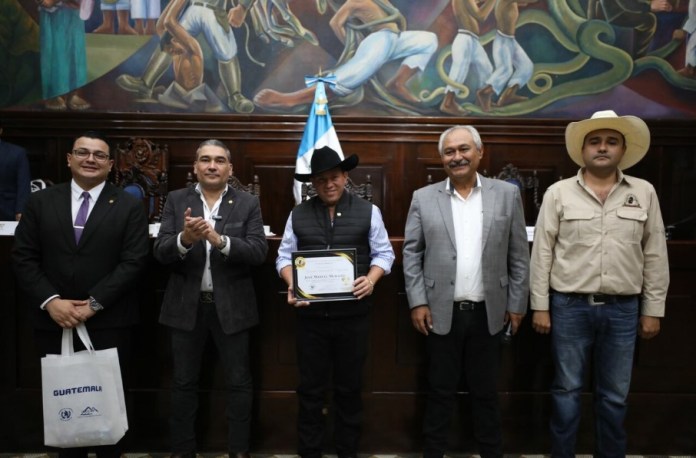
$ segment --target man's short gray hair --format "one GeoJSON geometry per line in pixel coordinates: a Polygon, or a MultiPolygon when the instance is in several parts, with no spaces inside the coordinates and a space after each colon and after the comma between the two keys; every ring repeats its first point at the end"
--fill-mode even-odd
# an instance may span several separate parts
{"type": "Polygon", "coordinates": [[[449,128],[442,133],[439,139],[438,146],[438,151],[441,157],[444,153],[444,141],[448,135],[456,130],[466,130],[470,133],[475,144],[478,150],[482,150],[483,146],[481,138],[479,133],[476,128],[470,125],[458,125],[449,128]]]}
{"type": "Polygon", "coordinates": [[[198,159],[199,154],[202,148],[206,146],[215,146],[223,149],[224,150],[229,161],[231,162],[231,153],[225,144],[220,141],[216,139],[209,139],[202,142],[197,149],[196,154],[196,159],[198,159]]]}

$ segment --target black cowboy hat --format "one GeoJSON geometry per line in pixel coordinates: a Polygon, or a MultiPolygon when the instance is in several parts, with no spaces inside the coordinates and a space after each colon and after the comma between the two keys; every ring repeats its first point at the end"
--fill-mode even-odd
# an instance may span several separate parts
{"type": "Polygon", "coordinates": [[[341,161],[339,154],[329,146],[325,146],[315,150],[311,159],[310,164],[311,173],[307,174],[295,174],[295,179],[302,182],[308,182],[314,177],[322,173],[335,168],[339,168],[343,171],[349,171],[355,168],[359,162],[358,156],[354,154],[341,161]]]}

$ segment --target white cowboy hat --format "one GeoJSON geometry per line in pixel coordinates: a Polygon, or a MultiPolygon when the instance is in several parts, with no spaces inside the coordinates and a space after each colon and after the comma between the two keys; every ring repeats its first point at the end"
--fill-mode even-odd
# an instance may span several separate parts
{"type": "Polygon", "coordinates": [[[646,154],[650,145],[650,132],[646,123],[640,118],[633,116],[619,116],[611,109],[594,113],[590,119],[570,123],[567,127],[565,133],[566,148],[571,159],[581,167],[585,166],[582,156],[582,149],[586,135],[593,131],[601,129],[611,129],[619,132],[624,136],[626,149],[624,156],[618,165],[619,169],[624,170],[638,163],[646,154]]]}

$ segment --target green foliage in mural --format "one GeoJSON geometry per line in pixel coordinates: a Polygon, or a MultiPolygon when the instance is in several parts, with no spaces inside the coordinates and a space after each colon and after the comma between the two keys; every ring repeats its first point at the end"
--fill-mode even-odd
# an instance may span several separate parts
{"type": "Polygon", "coordinates": [[[0,108],[12,105],[26,103],[41,98],[41,84],[39,66],[39,27],[16,0],[0,0],[0,108]]]}

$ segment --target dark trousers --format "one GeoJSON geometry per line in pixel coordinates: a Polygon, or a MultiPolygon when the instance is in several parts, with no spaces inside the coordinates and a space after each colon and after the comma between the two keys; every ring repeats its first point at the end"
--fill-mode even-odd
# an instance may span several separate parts
{"type": "MultiPolygon", "coordinates": [[[[133,327],[124,327],[104,329],[89,330],[90,339],[96,350],[100,350],[117,347],[124,389],[127,398],[127,392],[130,385],[130,364],[132,360],[133,332],[133,327]]],[[[65,448],[61,449],[50,447],[50,451],[58,454],[59,458],[86,458],[90,450],[94,451],[98,458],[118,458],[122,453],[122,445],[128,437],[127,433],[117,444],[106,446],[71,448],[65,448]]],[[[35,330],[35,336],[38,349],[42,357],[48,354],[61,354],[62,328],[54,330],[35,330]]],[[[79,352],[86,349],[74,330],[73,335],[74,350],[79,352]]]]}
{"type": "Polygon", "coordinates": [[[471,399],[474,433],[482,458],[502,457],[502,429],[497,390],[497,380],[500,363],[500,335],[489,335],[485,308],[474,311],[462,311],[455,309],[450,333],[446,335],[438,335],[431,332],[425,340],[429,362],[427,375],[429,386],[423,430],[424,434],[424,458],[441,458],[447,449],[447,437],[456,400],[456,392],[462,370],[464,369],[471,399]]]}
{"type": "Polygon", "coordinates": [[[337,456],[342,457],[356,456],[361,433],[362,413],[362,403],[361,394],[363,369],[366,358],[369,323],[367,315],[336,318],[306,317],[297,316],[297,349],[300,380],[297,392],[299,404],[298,419],[298,454],[303,458],[321,458],[325,427],[323,410],[330,377],[333,381],[334,439],[337,456]]]}
{"type": "Polygon", "coordinates": [[[172,384],[170,426],[172,453],[177,454],[196,452],[195,423],[199,400],[198,388],[202,357],[208,336],[211,336],[217,348],[224,373],[227,398],[226,414],[228,422],[228,453],[248,452],[249,446],[250,425],[253,391],[252,386],[252,378],[249,365],[249,331],[244,331],[230,335],[224,333],[219,321],[214,303],[200,303],[195,326],[190,332],[171,328],[171,340],[173,360],[173,379],[172,384]]]}

